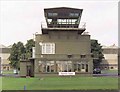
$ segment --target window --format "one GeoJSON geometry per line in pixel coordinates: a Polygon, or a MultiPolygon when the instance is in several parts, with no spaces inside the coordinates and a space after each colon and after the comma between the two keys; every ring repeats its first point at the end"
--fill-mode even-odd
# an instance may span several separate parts
{"type": "Polygon", "coordinates": [[[74,67],[74,72],[81,72],[82,67],[81,66],[81,62],[76,62],[73,67],[74,67]]]}
{"type": "Polygon", "coordinates": [[[81,55],[81,58],[85,58],[87,56],[85,55],[81,55]]]}
{"type": "Polygon", "coordinates": [[[70,13],[69,16],[74,17],[78,17],[79,15],[79,13],[70,13]]]}
{"type": "Polygon", "coordinates": [[[67,55],[68,58],[71,58],[73,56],[71,55],[67,55]]]}
{"type": "Polygon", "coordinates": [[[52,21],[52,19],[49,19],[47,20],[48,22],[49,25],[52,21]]]}
{"type": "Polygon", "coordinates": [[[77,24],[78,22],[78,20],[76,19],[57,19],[58,24],[77,24]]]}
{"type": "Polygon", "coordinates": [[[71,72],[72,70],[72,62],[70,61],[56,61],[57,72],[71,72]]]}
{"type": "Polygon", "coordinates": [[[4,70],[7,68],[4,66],[3,69],[4,70]]]}
{"type": "Polygon", "coordinates": [[[84,64],[82,64],[82,69],[85,69],[84,64]]]}
{"type": "Polygon", "coordinates": [[[79,15],[79,13],[76,13],[73,15],[78,17],[79,15]]]}
{"type": "Polygon", "coordinates": [[[112,66],[111,69],[114,69],[112,66]]]}
{"type": "Polygon", "coordinates": [[[42,54],[55,54],[55,44],[53,43],[42,43],[42,54]]]}
{"type": "Polygon", "coordinates": [[[57,13],[48,13],[48,16],[57,16],[59,14],[57,13]]]}

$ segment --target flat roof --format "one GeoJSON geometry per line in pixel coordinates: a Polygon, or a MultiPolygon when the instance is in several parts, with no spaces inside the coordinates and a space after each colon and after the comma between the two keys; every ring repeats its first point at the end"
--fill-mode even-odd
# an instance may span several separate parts
{"type": "Polygon", "coordinates": [[[46,8],[44,9],[44,13],[45,17],[50,18],[56,17],[61,19],[62,18],[70,18],[68,19],[73,18],[79,18],[81,16],[83,9],[74,8],[64,7],[58,7],[56,8],[46,8]],[[49,16],[48,13],[57,13],[57,16],[49,16]],[[78,13],[78,16],[69,16],[70,13],[78,13]]]}
{"type": "Polygon", "coordinates": [[[60,31],[69,31],[73,32],[74,31],[78,31],[78,34],[81,34],[87,29],[83,28],[42,28],[42,34],[47,34],[49,30],[50,31],[57,31],[55,32],[60,31]]]}

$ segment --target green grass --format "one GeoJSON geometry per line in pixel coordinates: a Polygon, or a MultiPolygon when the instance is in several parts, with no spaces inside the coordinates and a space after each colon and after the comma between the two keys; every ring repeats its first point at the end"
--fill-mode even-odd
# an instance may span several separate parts
{"type": "Polygon", "coordinates": [[[86,89],[84,90],[97,89],[118,89],[118,78],[114,77],[70,77],[72,78],[68,77],[46,77],[42,79],[36,78],[4,78],[6,77],[2,78],[2,89],[5,90],[22,90],[24,89],[24,85],[25,85],[27,90],[79,90],[86,89]]]}
{"type": "Polygon", "coordinates": [[[102,73],[111,74],[118,74],[118,70],[102,70],[102,73]]]}
{"type": "Polygon", "coordinates": [[[0,78],[0,92],[1,92],[2,88],[2,78],[0,78]]]}
{"type": "Polygon", "coordinates": [[[7,71],[9,70],[5,70],[4,69],[3,74],[14,74],[13,71],[14,70],[11,70],[7,71]]]}

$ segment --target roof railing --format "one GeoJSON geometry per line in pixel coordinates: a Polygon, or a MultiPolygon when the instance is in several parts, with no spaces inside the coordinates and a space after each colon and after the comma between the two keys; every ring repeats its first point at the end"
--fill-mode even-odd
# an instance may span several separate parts
{"type": "Polygon", "coordinates": [[[51,24],[51,25],[44,22],[41,23],[41,28],[79,28],[85,29],[86,27],[86,23],[84,22],[80,23],[80,25],[79,26],[74,24],[51,24]],[[79,27],[77,27],[77,26],[78,26],[79,27]]]}

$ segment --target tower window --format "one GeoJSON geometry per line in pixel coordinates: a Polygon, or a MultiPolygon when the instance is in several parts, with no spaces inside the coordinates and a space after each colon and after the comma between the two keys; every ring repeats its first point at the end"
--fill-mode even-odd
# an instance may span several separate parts
{"type": "Polygon", "coordinates": [[[78,17],[79,15],[79,13],[70,13],[69,16],[74,17],[78,17]]]}
{"type": "Polygon", "coordinates": [[[59,14],[57,13],[48,13],[48,16],[57,16],[59,14]]]}

